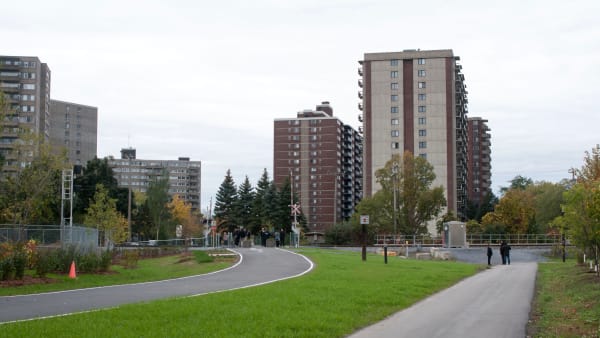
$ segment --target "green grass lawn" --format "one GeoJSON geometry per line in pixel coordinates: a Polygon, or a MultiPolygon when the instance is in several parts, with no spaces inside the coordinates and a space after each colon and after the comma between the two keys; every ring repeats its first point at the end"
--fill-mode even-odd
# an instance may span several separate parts
{"type": "MultiPolygon", "coordinates": [[[[79,273],[76,279],[70,279],[66,274],[48,274],[48,277],[56,280],[56,283],[27,285],[16,287],[4,287],[0,288],[0,296],[28,294],[54,291],[103,286],[162,280],[206,273],[223,269],[232,265],[232,259],[218,259],[213,262],[206,262],[198,264],[194,256],[186,257],[179,255],[156,258],[139,260],[137,269],[126,269],[118,265],[111,266],[111,273],[101,274],[85,274],[79,273]]],[[[28,271],[29,274],[33,274],[33,271],[28,271]]],[[[205,253],[201,251],[197,253],[205,253]]]]}
{"type": "Polygon", "coordinates": [[[577,265],[573,258],[564,263],[560,260],[553,260],[547,263],[539,263],[538,268],[535,299],[532,308],[532,322],[529,326],[529,330],[532,336],[539,337],[600,337],[600,279],[593,273],[588,273],[588,267],[577,265]]]}
{"type": "Polygon", "coordinates": [[[384,264],[381,256],[369,255],[367,262],[361,262],[360,253],[330,250],[302,249],[300,251],[316,263],[315,271],[301,277],[262,286],[189,298],[170,299],[141,304],[133,304],[111,309],[47,319],[5,324],[0,327],[3,336],[12,337],[240,337],[342,337],[360,328],[375,322],[461,280],[477,272],[481,267],[476,265],[444,261],[417,261],[390,257],[388,265],[384,264]]]}

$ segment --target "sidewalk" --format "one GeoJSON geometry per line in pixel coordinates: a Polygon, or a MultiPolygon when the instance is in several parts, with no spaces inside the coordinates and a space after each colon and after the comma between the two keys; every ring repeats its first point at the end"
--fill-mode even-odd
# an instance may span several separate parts
{"type": "Polygon", "coordinates": [[[531,302],[534,292],[537,263],[514,263],[510,265],[497,265],[465,280],[418,303],[409,308],[399,312],[378,323],[360,330],[349,336],[353,338],[392,337],[517,337],[525,337],[531,302]]]}

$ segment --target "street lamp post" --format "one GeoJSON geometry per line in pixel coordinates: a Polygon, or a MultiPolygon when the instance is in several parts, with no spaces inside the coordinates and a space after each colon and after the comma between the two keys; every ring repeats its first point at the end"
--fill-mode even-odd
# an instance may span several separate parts
{"type": "Polygon", "coordinates": [[[128,242],[132,242],[132,238],[131,217],[131,193],[132,195],[131,186],[131,154],[129,154],[128,157],[128,175],[129,179],[128,190],[128,242]]]}
{"type": "Polygon", "coordinates": [[[392,169],[392,175],[393,181],[392,179],[393,187],[393,216],[394,236],[394,243],[396,242],[397,228],[397,183],[398,167],[398,163],[394,161],[392,169]]]}

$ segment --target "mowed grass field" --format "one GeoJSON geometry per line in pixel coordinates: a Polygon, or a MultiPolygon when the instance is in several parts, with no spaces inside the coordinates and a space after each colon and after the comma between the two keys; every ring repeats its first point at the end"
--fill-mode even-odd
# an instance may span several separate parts
{"type": "Polygon", "coordinates": [[[361,261],[360,253],[333,250],[301,249],[297,251],[307,256],[316,264],[314,271],[302,277],[261,286],[188,298],[170,299],[140,304],[132,304],[116,308],[52,318],[0,325],[0,336],[13,337],[342,337],[379,320],[459,281],[476,273],[481,267],[477,265],[445,261],[424,261],[408,260],[391,257],[385,265],[381,256],[369,255],[366,262],[361,261]]]}

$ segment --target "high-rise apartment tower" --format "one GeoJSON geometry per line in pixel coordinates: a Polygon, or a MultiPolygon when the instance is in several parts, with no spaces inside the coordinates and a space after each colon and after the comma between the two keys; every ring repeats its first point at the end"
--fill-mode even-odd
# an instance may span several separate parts
{"type": "Polygon", "coordinates": [[[274,180],[277,185],[283,184],[287,179],[291,179],[292,188],[299,198],[302,211],[306,219],[309,231],[323,233],[333,225],[349,218],[355,207],[362,197],[362,138],[354,128],[344,124],[337,118],[333,116],[333,110],[328,101],[324,102],[312,110],[305,110],[297,113],[297,118],[274,119],[274,180]]]}
{"type": "MultiPolygon", "coordinates": [[[[466,209],[467,175],[467,91],[458,57],[454,55],[452,50],[405,50],[401,52],[377,53],[366,53],[360,62],[359,73],[359,108],[362,112],[358,119],[363,122],[362,130],[364,138],[364,196],[370,196],[379,190],[379,186],[376,182],[375,171],[383,166],[395,154],[403,155],[404,151],[411,151],[414,156],[424,157],[433,166],[436,177],[433,186],[443,185],[448,205],[447,209],[462,218],[466,209]]],[[[434,232],[433,226],[429,228],[430,233],[434,232]]]]}
{"type": "Polygon", "coordinates": [[[14,150],[17,144],[17,140],[22,137],[24,131],[29,131],[39,136],[39,142],[47,141],[49,137],[50,91],[51,73],[47,65],[41,62],[37,57],[15,56],[0,56],[0,90],[4,95],[6,103],[6,109],[0,113],[6,115],[0,123],[0,152],[5,160],[2,170],[9,173],[16,171],[18,167],[25,165],[31,159],[25,158],[19,158],[14,150]]]}
{"type": "Polygon", "coordinates": [[[50,111],[50,141],[55,151],[67,150],[67,157],[70,163],[74,165],[85,166],[88,161],[94,159],[97,155],[97,141],[98,109],[95,107],[74,103],[55,100],[51,100],[50,111]]]}
{"type": "Polygon", "coordinates": [[[490,130],[487,124],[488,121],[479,117],[468,118],[468,198],[469,202],[475,205],[480,205],[487,194],[491,192],[491,140],[490,130]]]}

